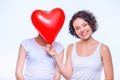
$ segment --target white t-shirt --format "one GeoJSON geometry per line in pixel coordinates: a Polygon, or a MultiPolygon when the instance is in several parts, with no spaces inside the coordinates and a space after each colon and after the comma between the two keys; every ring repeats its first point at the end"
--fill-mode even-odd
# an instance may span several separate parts
{"type": "Polygon", "coordinates": [[[76,42],[73,46],[72,53],[72,60],[73,74],[71,78],[71,80],[100,80],[102,68],[102,63],[100,53],[100,49],[101,43],[99,43],[99,44],[94,52],[89,56],[85,57],[81,57],[77,55],[76,48],[76,42]]]}
{"type": "MultiPolygon", "coordinates": [[[[52,57],[46,53],[45,48],[45,46],[42,46],[38,45],[38,44],[35,40],[34,38],[30,38],[32,39],[28,39],[21,42],[21,44],[24,48],[26,52],[27,55],[26,60],[25,68],[24,73],[24,79],[27,80],[53,80],[54,75],[55,63],[52,57]]],[[[65,48],[62,46],[63,45],[57,42],[53,42],[52,44],[56,50],[56,51],[58,54],[65,48]]]]}

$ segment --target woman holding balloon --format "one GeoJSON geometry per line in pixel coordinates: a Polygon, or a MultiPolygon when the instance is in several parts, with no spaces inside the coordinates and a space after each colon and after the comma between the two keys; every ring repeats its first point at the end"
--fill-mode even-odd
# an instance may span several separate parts
{"type": "Polygon", "coordinates": [[[38,36],[35,37],[30,39],[23,40],[20,45],[18,59],[17,58],[16,71],[16,79],[19,80],[60,80],[60,73],[55,63],[53,58],[49,55],[47,54],[46,49],[46,44],[50,43],[51,44],[53,45],[57,53],[61,63],[62,63],[63,59],[64,52],[64,48],[63,45],[58,42],[54,41],[56,37],[64,22],[64,13],[60,8],[56,8],[49,12],[45,12],[41,10],[38,10],[34,11],[31,17],[32,19],[32,21],[35,27],[38,31],[39,32],[38,36]],[[54,15],[57,15],[55,18],[54,15]],[[47,23],[46,21],[47,19],[47,23]],[[53,29],[55,30],[52,30],[53,29]]]}
{"type": "Polygon", "coordinates": [[[114,80],[114,75],[112,62],[110,50],[109,50],[108,46],[96,40],[92,37],[92,35],[97,29],[97,22],[93,14],[88,11],[82,10],[83,11],[79,11],[73,15],[72,19],[70,21],[69,26],[69,30],[70,34],[80,39],[82,39],[81,40],[75,43],[69,45],[67,49],[66,58],[66,62],[64,66],[60,61],[56,51],[53,46],[49,44],[46,46],[46,50],[50,56],[51,55],[53,57],[56,63],[61,74],[68,80],[100,80],[102,69],[104,69],[105,80],[114,80]]]}

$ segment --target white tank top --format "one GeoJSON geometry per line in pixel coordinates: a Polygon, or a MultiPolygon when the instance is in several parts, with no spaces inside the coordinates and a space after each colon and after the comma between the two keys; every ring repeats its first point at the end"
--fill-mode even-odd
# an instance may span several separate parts
{"type": "Polygon", "coordinates": [[[85,57],[81,57],[77,55],[76,50],[76,42],[73,46],[72,53],[72,60],[73,74],[71,78],[71,80],[100,80],[102,68],[102,63],[100,53],[100,49],[101,43],[99,43],[95,51],[94,50],[94,54],[93,52],[90,56],[85,57]]]}
{"type": "MultiPolygon", "coordinates": [[[[37,44],[34,38],[30,39],[28,39],[21,42],[21,44],[24,48],[27,54],[26,63],[24,74],[24,79],[27,80],[53,80],[54,74],[55,64],[53,58],[47,54],[45,50],[45,46],[41,46],[37,44]]],[[[57,53],[59,53],[65,48],[62,46],[63,45],[57,42],[53,42],[53,44],[52,44],[55,48],[57,53]]]]}

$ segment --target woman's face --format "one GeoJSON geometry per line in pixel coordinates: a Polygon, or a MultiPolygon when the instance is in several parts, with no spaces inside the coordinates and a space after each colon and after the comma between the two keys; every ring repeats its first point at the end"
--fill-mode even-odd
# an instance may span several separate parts
{"type": "Polygon", "coordinates": [[[82,40],[86,40],[90,38],[92,34],[92,30],[88,23],[83,19],[81,18],[76,18],[73,22],[73,26],[77,36],[82,40]]]}

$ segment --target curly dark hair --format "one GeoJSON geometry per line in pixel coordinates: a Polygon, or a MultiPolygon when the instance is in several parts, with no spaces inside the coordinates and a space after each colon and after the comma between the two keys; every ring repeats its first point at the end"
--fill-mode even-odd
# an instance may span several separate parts
{"type": "Polygon", "coordinates": [[[97,30],[97,26],[98,26],[95,16],[90,12],[86,10],[81,10],[83,11],[79,11],[74,14],[71,19],[69,23],[69,33],[74,36],[78,38],[80,38],[76,35],[73,25],[74,20],[78,19],[76,18],[81,18],[85,20],[91,28],[93,33],[97,30]]]}

